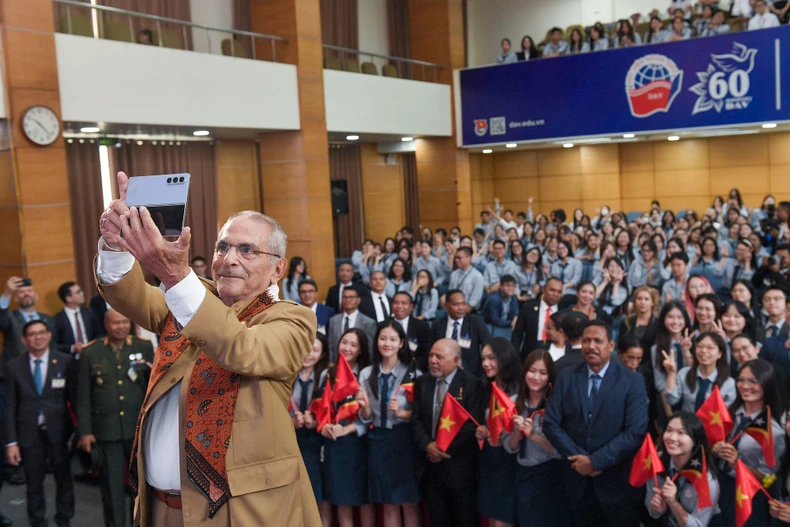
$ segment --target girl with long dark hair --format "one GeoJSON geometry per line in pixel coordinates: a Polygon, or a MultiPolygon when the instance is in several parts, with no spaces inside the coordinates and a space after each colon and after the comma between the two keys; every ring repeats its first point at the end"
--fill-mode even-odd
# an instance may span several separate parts
{"type": "Polygon", "coordinates": [[[360,416],[363,423],[370,427],[368,434],[368,457],[369,494],[370,502],[382,504],[385,527],[417,527],[419,523],[418,504],[420,500],[419,485],[414,464],[415,452],[410,421],[413,403],[409,401],[401,387],[404,382],[414,383],[417,375],[416,369],[410,366],[412,360],[405,333],[399,322],[389,319],[379,325],[374,343],[372,364],[361,371],[359,377],[360,385],[367,399],[360,409],[360,416]]]}
{"type": "MultiPolygon", "coordinates": [[[[693,364],[691,329],[690,319],[683,304],[676,301],[672,301],[665,304],[661,310],[658,318],[655,343],[650,350],[655,388],[658,394],[662,394],[666,388],[667,376],[664,354],[675,359],[675,372],[693,364]]],[[[667,418],[671,412],[663,416],[667,418]]]]}
{"type": "Polygon", "coordinates": [[[502,439],[505,451],[517,454],[517,515],[519,527],[563,527],[573,525],[562,475],[564,461],[542,432],[545,406],[556,378],[553,359],[545,349],[535,349],[526,357],[521,373],[521,385],[516,401],[516,414],[512,433],[503,435],[502,439]]]}
{"type": "Polygon", "coordinates": [[[518,271],[516,276],[521,294],[519,301],[525,301],[537,298],[546,282],[547,277],[544,270],[541,249],[536,246],[529,249],[524,256],[524,260],[518,271]]]}
{"type": "Polygon", "coordinates": [[[433,278],[431,274],[428,270],[422,270],[417,273],[417,276],[413,283],[411,294],[414,301],[414,307],[413,316],[421,320],[434,320],[437,309],[439,305],[439,295],[437,290],[434,286],[433,278]]]}
{"type": "MultiPolygon", "coordinates": [[[[488,518],[491,527],[507,527],[516,524],[516,490],[512,483],[516,476],[516,461],[513,455],[502,448],[502,437],[491,437],[488,427],[482,424],[476,431],[477,440],[484,441],[480,457],[478,486],[477,509],[478,513],[488,518]]],[[[482,366],[485,376],[486,389],[484,393],[484,401],[490,401],[493,382],[515,402],[521,380],[519,376],[521,368],[520,359],[513,345],[505,338],[495,337],[482,349],[482,366]]],[[[487,420],[489,408],[486,412],[487,420]]]]}
{"type": "Polygon", "coordinates": [[[283,282],[283,298],[299,303],[301,302],[298,292],[298,288],[299,282],[303,279],[310,278],[305,260],[298,256],[294,256],[290,261],[287,275],[283,282]]]}
{"type": "Polygon", "coordinates": [[[400,257],[393,261],[388,273],[385,289],[385,295],[391,298],[398,292],[403,291],[410,292],[412,287],[411,278],[411,272],[412,266],[400,257]]]}

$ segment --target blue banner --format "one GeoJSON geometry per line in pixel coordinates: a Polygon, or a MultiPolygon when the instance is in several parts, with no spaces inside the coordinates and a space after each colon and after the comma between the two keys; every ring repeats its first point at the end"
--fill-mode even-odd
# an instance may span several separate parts
{"type": "Polygon", "coordinates": [[[654,131],[671,131],[695,128],[790,120],[790,26],[772,29],[742,32],[670,43],[643,46],[462,70],[460,76],[462,144],[468,146],[654,131]]]}

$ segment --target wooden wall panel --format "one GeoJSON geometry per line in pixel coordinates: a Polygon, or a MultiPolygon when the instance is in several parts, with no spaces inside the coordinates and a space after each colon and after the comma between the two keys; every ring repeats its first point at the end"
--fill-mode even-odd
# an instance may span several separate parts
{"type": "Polygon", "coordinates": [[[580,149],[575,148],[567,149],[556,149],[542,150],[538,151],[538,164],[539,176],[571,175],[582,174],[581,165],[580,149]]]}
{"type": "Polygon", "coordinates": [[[710,167],[732,167],[765,166],[769,164],[769,140],[765,134],[757,134],[726,137],[716,137],[709,140],[710,167]]]}
{"type": "Polygon", "coordinates": [[[710,176],[711,180],[710,191],[710,195],[720,195],[725,198],[732,188],[738,188],[742,195],[756,194],[759,195],[769,188],[769,167],[767,163],[763,165],[741,166],[732,166],[712,167],[710,170],[710,176]]]}
{"type": "Polygon", "coordinates": [[[360,149],[361,179],[364,225],[364,236],[381,242],[387,237],[392,237],[405,223],[405,207],[402,170],[402,165],[389,165],[385,163],[385,156],[377,153],[377,144],[361,144],[360,149]]]}
{"type": "Polygon", "coordinates": [[[231,215],[243,210],[261,210],[256,147],[254,141],[237,141],[225,140],[217,143],[216,149],[218,192],[218,222],[222,225],[231,215]]]}
{"type": "Polygon", "coordinates": [[[673,142],[665,141],[651,143],[654,149],[654,166],[656,170],[670,170],[693,169],[705,168],[709,167],[709,156],[708,141],[703,139],[687,140],[673,142]]]}

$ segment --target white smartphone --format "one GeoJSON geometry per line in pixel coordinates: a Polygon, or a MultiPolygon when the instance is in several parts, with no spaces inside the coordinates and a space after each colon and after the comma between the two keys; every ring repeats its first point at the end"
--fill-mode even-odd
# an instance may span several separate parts
{"type": "Polygon", "coordinates": [[[128,185],[126,200],[127,206],[146,207],[163,236],[179,236],[184,226],[190,179],[190,173],[130,177],[128,185]]]}

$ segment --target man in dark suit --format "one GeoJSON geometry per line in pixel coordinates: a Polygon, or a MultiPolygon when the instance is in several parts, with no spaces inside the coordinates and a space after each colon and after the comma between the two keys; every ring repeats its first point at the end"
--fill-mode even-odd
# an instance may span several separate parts
{"type": "Polygon", "coordinates": [[[318,287],[315,281],[308,278],[300,281],[298,285],[298,291],[300,299],[303,305],[313,310],[316,315],[317,321],[317,331],[325,335],[330,318],[337,313],[331,308],[317,302],[317,297],[318,287]]]}
{"type": "Polygon", "coordinates": [[[25,347],[22,343],[22,329],[27,322],[33,320],[43,320],[52,332],[53,326],[52,319],[47,315],[36,311],[36,304],[38,296],[30,280],[12,276],[7,282],[5,290],[0,297],[0,331],[2,331],[4,342],[2,356],[0,360],[0,376],[4,376],[9,361],[25,353],[25,347]],[[15,299],[20,309],[14,310],[9,309],[11,299],[15,299]]]}
{"type": "Polygon", "coordinates": [[[337,273],[337,285],[334,285],[329,288],[325,302],[325,305],[335,310],[336,314],[340,312],[342,308],[342,293],[345,288],[354,285],[354,266],[350,263],[343,263],[339,265],[337,273]]]}
{"type": "Polygon", "coordinates": [[[414,360],[416,361],[417,367],[421,371],[427,371],[428,359],[428,355],[430,351],[430,326],[427,322],[415,318],[411,316],[414,305],[410,294],[404,291],[396,293],[392,301],[393,316],[402,326],[406,332],[408,345],[414,360]]]}
{"type": "Polygon", "coordinates": [[[479,380],[460,368],[460,347],[456,341],[442,338],[433,344],[428,360],[430,375],[424,375],[416,381],[414,397],[414,408],[411,419],[413,436],[418,448],[426,454],[427,464],[423,480],[431,527],[475,527],[480,524],[476,511],[477,461],[479,450],[475,436],[476,425],[469,420],[463,425],[446,452],[440,451],[435,440],[446,392],[452,396],[479,422],[483,420],[484,406],[483,387],[479,380]]]}
{"type": "Polygon", "coordinates": [[[368,318],[359,311],[360,297],[359,288],[356,286],[349,286],[344,288],[343,295],[343,310],[329,319],[327,336],[330,352],[330,362],[336,363],[338,359],[338,345],[342,335],[346,329],[357,328],[363,330],[368,337],[370,347],[371,351],[377,328],[375,320],[368,318]]]}
{"type": "Polygon", "coordinates": [[[62,353],[71,354],[78,357],[83,347],[97,337],[100,323],[90,309],[84,306],[85,296],[81,287],[74,282],[66,282],[58,288],[58,295],[65,307],[53,317],[55,347],[62,353]]]}
{"type": "Polygon", "coordinates": [[[544,432],[554,448],[569,461],[562,466],[576,525],[596,527],[629,527],[638,525],[643,505],[644,488],[633,488],[629,483],[630,470],[633,459],[645,436],[648,422],[648,401],[643,377],[610,358],[615,346],[611,328],[602,321],[596,320],[589,323],[583,332],[582,347],[585,363],[563,370],[559,375],[547,405],[544,424],[544,432]]]}
{"type": "Polygon", "coordinates": [[[379,323],[380,323],[392,317],[392,308],[391,299],[385,295],[386,281],[386,275],[381,271],[374,271],[370,277],[370,293],[362,295],[359,309],[363,314],[379,323]]]}
{"type": "Polygon", "coordinates": [[[787,299],[784,291],[777,286],[770,286],[762,293],[762,306],[768,315],[764,325],[757,330],[757,341],[764,343],[772,337],[787,338],[790,315],[787,310],[787,299]]]}
{"type": "Polygon", "coordinates": [[[511,341],[515,348],[520,354],[522,361],[534,349],[541,347],[547,348],[546,322],[550,316],[557,312],[559,302],[563,295],[562,281],[557,278],[549,278],[544,286],[541,297],[527,302],[523,305],[516,321],[511,341]]]}
{"type": "Polygon", "coordinates": [[[43,483],[51,460],[53,473],[56,481],[56,522],[58,526],[67,526],[74,514],[74,491],[67,442],[73,430],[73,423],[67,404],[76,404],[76,386],[72,357],[50,348],[52,333],[43,321],[38,320],[25,323],[22,333],[27,352],[8,362],[5,383],[4,420],[6,443],[6,458],[11,465],[18,466],[22,460],[27,483],[27,511],[29,523],[32,527],[47,526],[46,503],[43,483]]]}
{"type": "Polygon", "coordinates": [[[466,303],[464,293],[457,289],[448,291],[446,295],[446,306],[447,314],[434,320],[431,330],[431,342],[435,343],[441,339],[448,338],[457,342],[461,348],[462,369],[479,378],[482,374],[482,348],[490,339],[490,335],[482,317],[469,313],[470,308],[466,303]]]}

